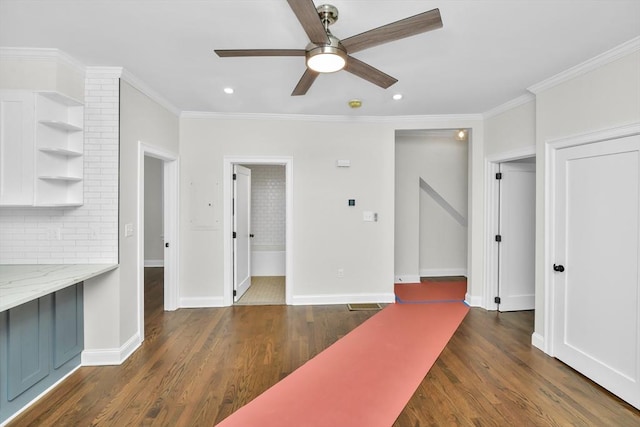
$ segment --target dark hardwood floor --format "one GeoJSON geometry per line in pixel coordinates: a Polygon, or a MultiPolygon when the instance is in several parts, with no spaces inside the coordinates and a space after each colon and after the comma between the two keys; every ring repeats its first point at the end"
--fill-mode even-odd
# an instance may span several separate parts
{"type": "MultiPolygon", "coordinates": [[[[162,269],[145,269],[145,342],[122,366],[98,367],[83,367],[12,422],[9,426],[131,426],[146,425],[169,426],[213,426],[377,312],[373,311],[350,311],[344,306],[239,306],[211,309],[183,309],[172,312],[162,312],[162,269]]],[[[438,426],[640,426],[640,413],[565,365],[531,346],[533,312],[503,313],[487,312],[481,309],[472,309],[395,423],[394,427],[438,426]]]]}

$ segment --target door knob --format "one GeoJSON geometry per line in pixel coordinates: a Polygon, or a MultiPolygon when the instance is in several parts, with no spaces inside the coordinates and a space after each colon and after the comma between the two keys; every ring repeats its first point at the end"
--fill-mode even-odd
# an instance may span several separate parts
{"type": "Polygon", "coordinates": [[[565,269],[563,265],[558,265],[554,264],[553,267],[554,271],[559,272],[564,272],[565,269]]]}

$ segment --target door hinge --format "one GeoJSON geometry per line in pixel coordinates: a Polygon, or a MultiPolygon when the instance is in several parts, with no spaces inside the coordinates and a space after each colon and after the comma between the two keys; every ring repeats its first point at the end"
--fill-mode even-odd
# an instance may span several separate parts
{"type": "Polygon", "coordinates": [[[502,178],[502,174],[503,173],[499,172],[497,174],[496,172],[496,176],[495,174],[497,180],[501,180],[502,178]]]}
{"type": "Polygon", "coordinates": [[[495,237],[495,241],[497,242],[501,242],[502,240],[502,236],[500,235],[496,235],[495,237]]]}
{"type": "Polygon", "coordinates": [[[494,299],[494,301],[496,304],[500,304],[501,302],[501,298],[498,296],[497,295],[494,299]]]}
{"type": "Polygon", "coordinates": [[[237,180],[237,176],[235,172],[232,176],[233,181],[234,180],[237,180]]]}
{"type": "Polygon", "coordinates": [[[237,237],[237,233],[235,231],[232,233],[232,237],[235,238],[237,237]]]}
{"type": "Polygon", "coordinates": [[[233,292],[233,297],[236,297],[237,295],[237,290],[234,289],[233,292]]]}

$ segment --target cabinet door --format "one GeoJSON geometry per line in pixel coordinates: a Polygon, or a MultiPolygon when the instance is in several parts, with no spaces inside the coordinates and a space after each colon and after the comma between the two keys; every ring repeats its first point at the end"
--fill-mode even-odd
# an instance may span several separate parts
{"type": "Polygon", "coordinates": [[[32,92],[21,91],[3,90],[0,95],[0,205],[32,205],[34,201],[34,151],[35,147],[34,126],[34,96],[32,92]]]}
{"type": "Polygon", "coordinates": [[[54,338],[53,343],[54,359],[54,369],[58,368],[81,352],[84,346],[83,321],[83,285],[81,283],[58,291],[54,295],[54,338]]]}
{"type": "Polygon", "coordinates": [[[37,300],[26,303],[9,310],[7,321],[8,338],[7,355],[9,367],[15,367],[8,370],[7,375],[7,385],[8,401],[12,400],[48,375],[50,370],[50,347],[49,343],[50,331],[51,302],[50,295],[37,300]]]}

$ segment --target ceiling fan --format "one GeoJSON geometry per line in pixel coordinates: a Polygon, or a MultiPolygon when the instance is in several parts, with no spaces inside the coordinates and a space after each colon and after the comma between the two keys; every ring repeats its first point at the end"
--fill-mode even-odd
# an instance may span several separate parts
{"type": "Polygon", "coordinates": [[[310,40],[305,49],[258,49],[214,50],[219,57],[287,56],[305,56],[307,68],[293,91],[292,96],[305,95],[319,74],[338,71],[343,69],[376,85],[386,89],[399,80],[351,56],[353,53],[382,44],[440,28],[443,26],[439,10],[435,9],[388,24],[342,40],[332,35],[328,27],[338,20],[338,9],[327,3],[316,8],[312,0],[287,0],[310,40]]]}

